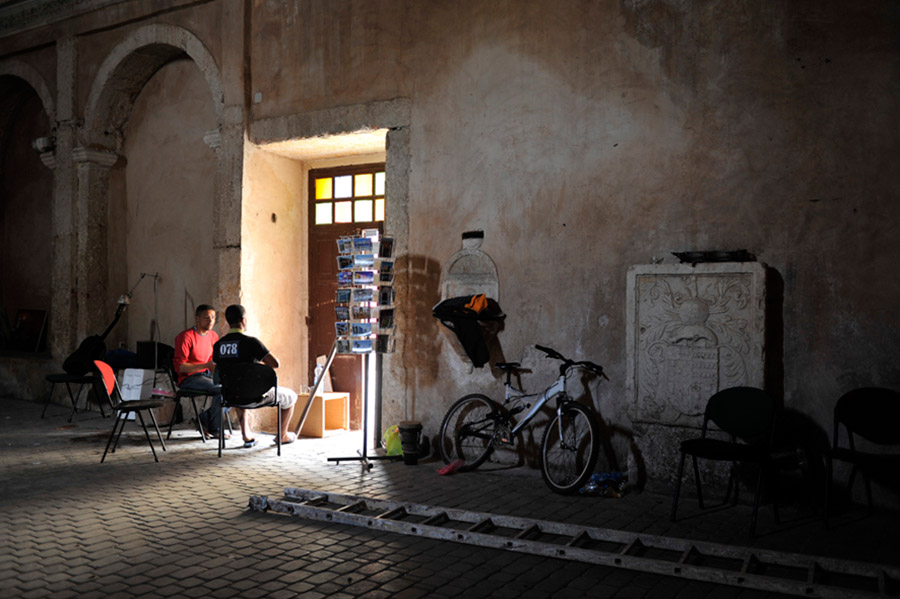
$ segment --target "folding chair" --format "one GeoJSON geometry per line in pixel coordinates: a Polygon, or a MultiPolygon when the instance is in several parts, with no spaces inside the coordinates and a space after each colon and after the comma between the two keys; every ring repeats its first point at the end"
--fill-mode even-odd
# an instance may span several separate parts
{"type": "Polygon", "coordinates": [[[827,527],[833,484],[833,460],[839,460],[852,464],[847,491],[851,490],[858,470],[864,479],[869,512],[873,508],[870,475],[875,471],[882,471],[894,476],[900,467],[900,392],[884,388],[868,387],[852,390],[840,397],[834,408],[832,447],[826,457],[826,478],[825,519],[827,527]],[[874,445],[897,448],[896,453],[865,451],[856,447],[855,435],[874,445]],[[839,437],[841,424],[845,427],[847,434],[847,446],[841,445],[839,437]]]}
{"type": "MultiPolygon", "coordinates": [[[[276,435],[277,455],[281,456],[281,432],[282,420],[281,411],[277,403],[277,375],[274,369],[262,363],[243,363],[220,366],[217,370],[222,388],[222,418],[226,418],[225,409],[229,408],[254,409],[268,407],[275,407],[277,414],[277,426],[276,435]],[[272,393],[270,397],[266,397],[266,393],[271,389],[272,393]]],[[[224,426],[221,426],[219,432],[219,449],[218,454],[221,458],[224,443],[224,426]]]]}
{"type": "MultiPolygon", "coordinates": [[[[759,467],[749,535],[754,536],[764,470],[772,468],[771,455],[777,409],[776,401],[762,390],[749,387],[734,387],[717,392],[709,399],[706,408],[700,437],[686,440],[681,443],[681,455],[670,519],[675,520],[685,459],[688,454],[692,457],[699,506],[702,511],[704,506],[697,458],[716,461],[727,461],[732,463],[726,494],[726,502],[734,484],[736,502],[737,496],[736,462],[756,463],[759,467]],[[721,440],[707,436],[710,421],[729,436],[731,440],[721,440]]],[[[776,523],[778,519],[777,505],[773,502],[776,523]]]]}
{"type": "Polygon", "coordinates": [[[164,452],[166,447],[152,409],[163,406],[163,401],[154,399],[127,401],[123,400],[112,368],[104,362],[96,360],[92,363],[98,372],[98,376],[95,385],[95,391],[101,399],[105,396],[115,407],[116,414],[113,429],[100,462],[103,463],[108,452],[114,453],[127,420],[130,413],[135,413],[140,422],[156,462],[159,461],[143,416],[143,412],[148,412],[164,452]]]}
{"type": "MultiPolygon", "coordinates": [[[[77,403],[85,386],[93,384],[95,380],[94,374],[73,375],[66,373],[54,373],[45,376],[45,380],[51,384],[50,389],[41,416],[42,420],[45,416],[46,411],[51,401],[54,389],[57,384],[64,384],[68,393],[68,396],[72,405],[72,409],[67,422],[71,422],[74,416],[77,412],[77,403]],[[73,394],[72,385],[79,385],[78,392],[73,394]]],[[[106,416],[102,402],[98,402],[102,417],[106,416]]],[[[87,410],[91,407],[87,402],[87,410]]]]}
{"type": "MultiPolygon", "coordinates": [[[[214,387],[213,389],[206,391],[183,389],[179,388],[176,393],[176,402],[180,402],[183,397],[189,399],[193,410],[195,422],[202,441],[206,443],[206,432],[201,422],[199,414],[202,410],[198,409],[197,403],[197,399],[203,398],[203,402],[200,407],[204,406],[207,398],[212,398],[219,390],[214,387]]],[[[173,413],[173,417],[169,424],[167,436],[166,439],[170,438],[175,419],[173,413]]],[[[231,426],[229,420],[228,422],[229,429],[231,426]]]]}

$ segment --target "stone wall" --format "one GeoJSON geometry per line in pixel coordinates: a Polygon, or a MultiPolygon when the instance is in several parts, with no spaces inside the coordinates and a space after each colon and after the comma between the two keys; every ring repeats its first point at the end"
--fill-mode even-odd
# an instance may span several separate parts
{"type": "MultiPolygon", "coordinates": [[[[280,0],[246,4],[233,0],[173,3],[160,13],[146,3],[128,2],[0,37],[0,74],[14,61],[41,72],[55,98],[60,142],[70,149],[107,133],[81,126],[98,75],[118,74],[105,99],[124,98],[147,82],[147,68],[186,54],[199,66],[209,87],[222,142],[215,156],[215,226],[222,243],[215,251],[220,304],[241,297],[241,229],[244,139],[260,144],[355,131],[362,127],[387,128],[389,185],[389,227],[398,239],[398,352],[385,360],[385,405],[391,419],[418,418],[432,434],[453,399],[472,390],[500,394],[500,375],[486,368],[469,373],[429,312],[440,297],[440,275],[465,230],[485,230],[484,250],[495,262],[506,320],[494,359],[520,360],[536,342],[606,366],[610,382],[589,381],[585,397],[601,414],[620,464],[634,448],[634,426],[626,397],[626,271],[631,264],[674,263],[671,250],[748,250],[768,266],[782,300],[772,324],[781,334],[773,377],[767,379],[788,406],[828,431],[834,402],[842,392],[860,385],[898,386],[900,280],[887,276],[900,257],[896,236],[900,172],[889,164],[900,147],[900,114],[897,110],[897,15],[892,2],[801,1],[788,3],[618,2],[460,2],[280,0]],[[157,40],[149,46],[135,44],[125,71],[103,70],[110,56],[129,47],[130,40],[157,40]]],[[[53,311],[66,329],[86,333],[104,311],[91,306],[76,268],[54,266],[64,299],[53,311]]],[[[83,194],[103,193],[101,166],[80,167],[80,182],[64,153],[57,155],[56,207],[66,215],[92,205],[83,194]]],[[[534,389],[551,380],[556,367],[547,360],[535,360],[524,385],[534,389]]],[[[58,264],[95,245],[74,238],[88,226],[78,219],[58,264]]]]}

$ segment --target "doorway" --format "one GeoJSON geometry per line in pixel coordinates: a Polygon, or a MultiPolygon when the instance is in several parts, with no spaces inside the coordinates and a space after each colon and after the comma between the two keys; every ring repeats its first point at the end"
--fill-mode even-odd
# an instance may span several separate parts
{"type": "MultiPolygon", "coordinates": [[[[385,217],[385,197],[386,175],[384,162],[309,170],[309,177],[309,308],[309,355],[308,372],[309,380],[313,380],[317,357],[329,354],[335,339],[337,276],[338,238],[355,235],[362,229],[378,229],[382,234],[385,217]]],[[[365,362],[369,364],[370,389],[380,387],[380,360],[372,359],[363,361],[360,355],[337,354],[329,372],[334,390],[350,393],[350,429],[361,429],[364,416],[371,423],[379,408],[377,400],[370,391],[369,414],[363,415],[362,367],[365,362]]]]}

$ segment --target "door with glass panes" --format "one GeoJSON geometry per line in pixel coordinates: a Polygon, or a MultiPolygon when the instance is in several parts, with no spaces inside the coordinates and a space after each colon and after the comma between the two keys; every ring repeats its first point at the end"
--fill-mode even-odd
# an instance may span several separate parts
{"type": "MultiPolygon", "coordinates": [[[[382,232],[385,213],[385,170],[384,163],[311,170],[309,176],[310,204],[309,263],[310,296],[309,319],[310,344],[309,359],[309,380],[313,380],[316,356],[328,355],[335,339],[338,237],[355,235],[359,230],[376,228],[382,232]]],[[[335,358],[330,370],[334,391],[350,392],[350,425],[353,430],[362,427],[362,384],[360,356],[339,354],[335,358]]]]}

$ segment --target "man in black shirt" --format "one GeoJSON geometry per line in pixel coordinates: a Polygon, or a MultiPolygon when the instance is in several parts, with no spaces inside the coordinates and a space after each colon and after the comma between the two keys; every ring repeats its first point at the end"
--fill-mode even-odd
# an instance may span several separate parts
{"type": "MultiPolygon", "coordinates": [[[[259,339],[245,334],[246,326],[246,311],[242,305],[230,305],[225,312],[226,320],[230,327],[230,331],[213,345],[213,360],[222,373],[229,365],[252,362],[260,362],[272,368],[278,368],[280,363],[259,339]]],[[[278,385],[277,390],[277,403],[282,412],[281,443],[286,444],[296,441],[296,435],[288,430],[298,394],[291,389],[278,385]]],[[[258,442],[253,436],[247,420],[247,410],[235,407],[239,419],[245,447],[252,447],[258,442]]],[[[272,389],[265,396],[271,397],[272,389]]]]}

